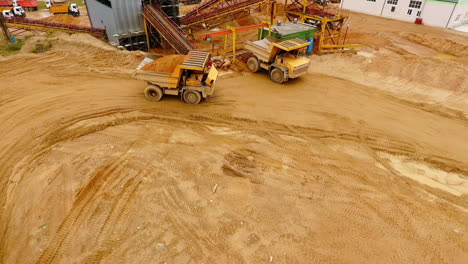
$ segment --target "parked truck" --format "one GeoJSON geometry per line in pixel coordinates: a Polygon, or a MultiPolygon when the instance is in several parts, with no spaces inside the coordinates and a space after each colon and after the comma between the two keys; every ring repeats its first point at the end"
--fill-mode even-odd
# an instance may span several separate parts
{"type": "Polygon", "coordinates": [[[13,1],[9,0],[0,0],[0,8],[3,7],[13,7],[13,1]]]}
{"type": "Polygon", "coordinates": [[[13,0],[15,6],[19,6],[23,7],[26,11],[34,11],[38,10],[38,1],[36,0],[13,0]]]}
{"type": "Polygon", "coordinates": [[[145,97],[151,101],[158,101],[162,99],[163,95],[173,95],[180,96],[183,101],[190,104],[198,104],[202,98],[206,98],[210,96],[214,93],[214,87],[218,74],[218,72],[214,66],[208,67],[210,59],[210,53],[203,51],[197,51],[193,50],[188,53],[188,57],[184,60],[182,64],[177,66],[172,73],[157,72],[142,70],[145,65],[153,61],[147,58],[139,65],[133,76],[134,78],[146,81],[148,84],[144,91],[145,97]]]}
{"type": "Polygon", "coordinates": [[[72,3],[68,5],[51,5],[49,9],[51,13],[55,15],[58,14],[69,14],[75,17],[76,17],[80,16],[80,12],[77,4],[73,3],[72,3]]]}
{"type": "Polygon", "coordinates": [[[0,11],[3,15],[5,18],[22,17],[26,17],[26,13],[24,9],[20,6],[19,7],[15,7],[9,6],[11,7],[0,7],[0,11]]]}
{"type": "Polygon", "coordinates": [[[306,73],[307,73],[310,63],[309,59],[305,56],[306,48],[311,43],[297,38],[289,40],[283,41],[270,36],[265,37],[267,38],[253,42],[249,41],[244,45],[246,49],[252,52],[253,55],[247,61],[247,68],[252,72],[257,72],[261,69],[265,69],[269,74],[271,80],[276,83],[282,83],[286,82],[290,79],[296,78],[306,73]]]}

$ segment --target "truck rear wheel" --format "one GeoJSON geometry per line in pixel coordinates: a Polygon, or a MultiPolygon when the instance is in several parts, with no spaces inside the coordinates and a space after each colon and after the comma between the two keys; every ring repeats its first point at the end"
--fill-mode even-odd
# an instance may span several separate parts
{"type": "Polygon", "coordinates": [[[251,72],[255,72],[254,73],[259,71],[260,67],[258,59],[255,56],[251,56],[247,61],[247,67],[251,72]]]}
{"type": "Polygon", "coordinates": [[[201,99],[201,96],[199,92],[198,91],[190,90],[186,90],[183,94],[183,98],[186,103],[191,104],[196,104],[200,103],[201,99]]]}
{"type": "Polygon", "coordinates": [[[161,100],[162,96],[163,96],[163,92],[161,88],[157,86],[153,85],[148,85],[145,89],[144,93],[147,100],[156,102],[161,100]]]}
{"type": "Polygon", "coordinates": [[[283,83],[285,78],[284,79],[284,74],[282,70],[278,68],[274,68],[270,73],[270,79],[274,82],[279,84],[283,83]]]}

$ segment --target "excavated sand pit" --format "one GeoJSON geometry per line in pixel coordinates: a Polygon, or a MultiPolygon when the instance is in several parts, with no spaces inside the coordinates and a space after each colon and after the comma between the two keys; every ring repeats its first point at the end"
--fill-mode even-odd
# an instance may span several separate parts
{"type": "MultiPolygon", "coordinates": [[[[310,73],[283,85],[272,84],[266,73],[231,73],[218,80],[215,95],[199,105],[183,104],[178,97],[165,97],[158,103],[146,101],[142,93],[147,83],[130,78],[131,73],[145,57],[143,53],[119,51],[87,35],[57,35],[50,38],[52,50],[32,55],[27,44],[20,54],[0,58],[0,203],[0,263],[426,263],[466,263],[468,149],[467,86],[460,76],[468,76],[462,49],[450,59],[434,56],[440,53],[449,53],[444,43],[422,49],[428,38],[448,39],[459,47],[468,46],[466,36],[447,31],[360,15],[353,21],[367,23],[370,28],[355,28],[355,42],[361,37],[366,46],[363,54],[314,57],[310,73]],[[441,76],[426,73],[435,69],[440,70],[441,76]],[[375,40],[369,36],[378,31],[382,34],[375,40]],[[442,70],[449,66],[455,68],[453,72],[442,70]],[[408,61],[416,68],[412,73],[408,61]],[[429,61],[430,69],[422,67],[429,61]]],[[[39,37],[33,37],[28,42],[47,41],[39,37]]]]}

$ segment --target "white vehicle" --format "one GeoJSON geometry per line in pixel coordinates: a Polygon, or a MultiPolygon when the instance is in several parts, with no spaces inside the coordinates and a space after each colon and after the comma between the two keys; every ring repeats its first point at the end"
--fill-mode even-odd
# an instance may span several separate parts
{"type": "Polygon", "coordinates": [[[20,6],[17,1],[18,0],[13,0],[13,7],[20,7],[20,6]]]}
{"type": "Polygon", "coordinates": [[[52,2],[51,1],[47,1],[45,2],[46,8],[50,9],[51,5],[52,7],[52,2]]]}
{"type": "Polygon", "coordinates": [[[20,6],[21,7],[14,7],[9,10],[3,10],[2,13],[4,17],[9,19],[15,17],[26,17],[26,14],[24,9],[20,6]]]}
{"type": "Polygon", "coordinates": [[[4,10],[3,12],[2,10],[3,17],[7,19],[10,19],[14,17],[13,13],[9,10],[4,10]]]}

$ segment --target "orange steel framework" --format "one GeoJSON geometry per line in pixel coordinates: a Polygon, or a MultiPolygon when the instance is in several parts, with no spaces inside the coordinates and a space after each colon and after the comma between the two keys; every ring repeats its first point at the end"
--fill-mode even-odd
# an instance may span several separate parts
{"type": "Polygon", "coordinates": [[[313,24],[317,26],[318,28],[314,50],[319,55],[328,53],[357,52],[359,51],[361,46],[356,44],[346,44],[347,30],[344,32],[345,25],[348,19],[348,15],[342,13],[340,9],[330,7],[322,6],[315,4],[313,0],[292,0],[292,2],[288,4],[288,0],[285,1],[285,9],[286,17],[291,21],[296,18],[301,22],[313,24]]]}
{"type": "MultiPolygon", "coordinates": [[[[242,45],[237,45],[237,32],[240,32],[254,29],[261,28],[262,32],[265,27],[269,27],[269,35],[271,35],[271,24],[268,22],[264,21],[263,20],[264,24],[255,25],[238,28],[233,27],[231,26],[227,26],[227,30],[225,31],[216,32],[204,34],[199,36],[201,38],[205,40],[210,37],[220,36],[224,35],[225,36],[224,41],[224,49],[217,53],[228,54],[226,53],[231,53],[234,61],[236,60],[236,57],[238,50],[243,48],[242,45]],[[232,45],[230,49],[228,49],[228,36],[231,35],[232,33],[232,45]]],[[[263,32],[262,33],[261,35],[263,35],[263,32]]]]}

